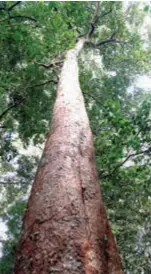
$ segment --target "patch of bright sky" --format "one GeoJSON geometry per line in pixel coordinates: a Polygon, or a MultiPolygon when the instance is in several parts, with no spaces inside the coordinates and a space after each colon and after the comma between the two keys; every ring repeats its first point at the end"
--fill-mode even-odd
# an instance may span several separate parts
{"type": "Polygon", "coordinates": [[[0,241],[2,239],[6,239],[7,237],[6,238],[7,226],[5,224],[5,222],[4,224],[0,218],[1,223],[0,226],[0,241]]]}
{"type": "Polygon", "coordinates": [[[146,90],[151,90],[151,76],[145,75],[139,77],[138,78],[135,83],[136,86],[142,89],[146,89],[144,90],[148,89],[146,90]]]}
{"type": "MultiPolygon", "coordinates": [[[[6,235],[7,231],[7,227],[4,222],[0,219],[0,241],[2,240],[6,240],[7,238],[7,233],[6,235]]],[[[0,258],[2,255],[2,244],[0,243],[0,258]]]]}

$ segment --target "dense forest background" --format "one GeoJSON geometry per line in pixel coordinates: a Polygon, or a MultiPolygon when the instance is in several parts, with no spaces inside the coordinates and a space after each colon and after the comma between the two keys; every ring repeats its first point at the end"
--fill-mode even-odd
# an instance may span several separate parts
{"type": "MultiPolygon", "coordinates": [[[[149,79],[151,68],[151,24],[150,3],[138,2],[102,1],[98,7],[98,18],[91,44],[87,43],[80,55],[79,61],[80,73],[80,81],[93,134],[100,182],[103,189],[105,203],[114,234],[116,238],[122,261],[124,271],[128,274],[143,273],[147,274],[151,272],[151,172],[151,124],[150,107],[151,99],[150,90],[136,85],[139,79],[149,79]],[[99,44],[98,39],[105,42],[99,44]]],[[[52,110],[56,95],[56,89],[63,60],[68,49],[74,46],[78,37],[85,35],[89,30],[93,14],[96,7],[97,2],[20,2],[14,2],[0,1],[0,98],[0,137],[1,141],[0,152],[1,157],[0,164],[0,219],[7,226],[6,239],[1,238],[2,250],[0,265],[0,274],[13,274],[14,256],[23,216],[31,186],[49,128],[52,110]]]]}

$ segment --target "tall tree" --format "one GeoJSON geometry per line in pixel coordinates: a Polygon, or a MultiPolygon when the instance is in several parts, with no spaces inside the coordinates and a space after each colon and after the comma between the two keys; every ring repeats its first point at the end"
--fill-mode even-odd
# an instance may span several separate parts
{"type": "Polygon", "coordinates": [[[57,91],[57,97],[53,113],[52,126],[50,133],[47,140],[39,168],[34,182],[29,200],[27,210],[24,217],[23,226],[16,263],[15,273],[50,273],[54,272],[65,273],[103,273],[122,273],[121,269],[120,260],[112,232],[107,219],[99,187],[97,175],[92,136],[89,123],[79,82],[78,67],[78,63],[77,59],[80,51],[82,49],[86,39],[80,38],[74,49],[68,51],[62,70],[57,91]]]}
{"type": "MultiPolygon", "coordinates": [[[[127,149],[137,149],[136,154],[143,155],[138,144],[134,139],[138,130],[135,119],[131,119],[133,104],[134,100],[126,92],[127,87],[136,74],[144,71],[149,63],[146,55],[147,51],[146,44],[143,48],[138,32],[141,20],[138,15],[134,16],[137,6],[132,4],[128,11],[128,15],[123,12],[122,2],[102,2],[100,12],[98,9],[98,23],[95,10],[96,3],[88,2],[41,2],[33,3],[17,2],[13,5],[9,2],[4,5],[2,2],[0,13],[2,19],[1,30],[1,57],[2,61],[1,72],[1,98],[4,103],[1,107],[1,113],[0,118],[2,122],[1,130],[3,141],[2,146],[3,159],[2,163],[6,171],[11,161],[16,156],[17,152],[12,145],[13,130],[27,146],[31,138],[35,144],[43,140],[45,132],[47,131],[49,115],[54,95],[55,85],[58,80],[56,76],[64,58],[64,53],[70,48],[74,47],[76,36],[85,33],[89,33],[89,39],[93,34],[93,39],[85,41],[85,46],[80,59],[80,80],[87,108],[91,123],[91,127],[95,137],[96,152],[100,178],[103,182],[106,196],[106,200],[109,210],[109,215],[114,223],[114,215],[110,213],[115,207],[115,215],[125,218],[120,214],[122,195],[118,185],[122,186],[124,175],[117,176],[120,167],[125,160],[127,149]],[[93,57],[90,68],[88,70],[89,58],[93,57]],[[91,67],[98,59],[98,55],[100,64],[91,67]],[[56,63],[56,56],[61,57],[56,63]],[[96,42],[100,36],[101,41],[96,42]],[[100,69],[101,62],[104,67],[100,69]],[[93,19],[90,18],[94,14],[93,19]],[[132,28],[128,27],[132,24],[132,28]]],[[[5,190],[4,201],[1,205],[7,211],[8,203],[14,203],[13,199],[17,200],[19,196],[26,191],[28,183],[32,180],[15,178],[11,178],[6,183],[6,176],[0,187],[5,190]]],[[[120,223],[120,229],[126,231],[126,226],[122,225],[117,217],[114,228],[122,247],[121,253],[125,252],[126,245],[120,240],[116,225],[120,223]]],[[[25,158],[18,169],[23,172],[26,168],[25,158]]],[[[125,269],[130,269],[126,262],[125,269]]],[[[135,151],[129,153],[134,157],[135,151]]],[[[12,267],[6,271],[10,274],[12,267]]],[[[2,273],[6,273],[3,265],[2,273]]],[[[134,213],[127,211],[129,216],[134,213]]],[[[128,200],[126,197],[125,206],[128,200]]]]}

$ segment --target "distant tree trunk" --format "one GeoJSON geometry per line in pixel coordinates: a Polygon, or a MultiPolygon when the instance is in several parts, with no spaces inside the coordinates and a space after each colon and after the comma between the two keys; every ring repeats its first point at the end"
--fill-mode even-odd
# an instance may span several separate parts
{"type": "Polygon", "coordinates": [[[39,168],[36,175],[23,222],[23,228],[18,248],[16,259],[15,274],[46,274],[50,273],[63,274],[122,274],[120,260],[113,235],[107,219],[98,182],[92,137],[89,122],[85,108],[83,96],[79,85],[77,56],[84,44],[84,39],[81,39],[74,49],[68,51],[62,70],[57,92],[57,97],[54,109],[51,130],[47,140],[39,168]]]}

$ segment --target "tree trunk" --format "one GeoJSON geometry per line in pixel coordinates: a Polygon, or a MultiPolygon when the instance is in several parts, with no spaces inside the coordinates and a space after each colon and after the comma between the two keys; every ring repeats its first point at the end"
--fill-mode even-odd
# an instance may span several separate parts
{"type": "Polygon", "coordinates": [[[91,132],[89,122],[85,108],[83,96],[79,85],[77,56],[84,44],[84,39],[81,39],[74,49],[68,51],[61,74],[57,92],[57,99],[54,108],[52,124],[51,130],[47,140],[39,168],[36,175],[23,222],[23,228],[16,258],[15,274],[46,274],[50,273],[63,274],[122,274],[120,260],[113,235],[106,217],[97,176],[95,157],[91,132]]]}

